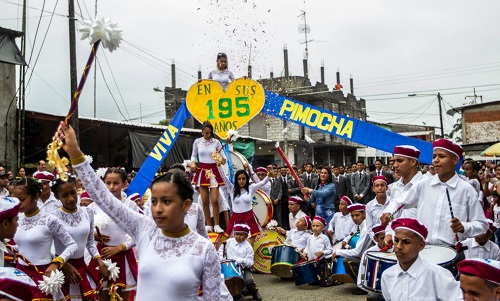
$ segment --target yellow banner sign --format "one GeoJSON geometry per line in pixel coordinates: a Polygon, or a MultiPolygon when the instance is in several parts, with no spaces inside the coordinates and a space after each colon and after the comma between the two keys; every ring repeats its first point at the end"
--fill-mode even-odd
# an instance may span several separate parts
{"type": "Polygon", "coordinates": [[[229,130],[236,130],[245,124],[261,111],[264,105],[265,99],[264,91],[260,84],[253,80],[241,78],[232,82],[224,93],[221,86],[214,80],[204,80],[194,85],[188,90],[186,98],[186,104],[189,111],[198,121],[203,122],[208,120],[212,123],[214,130],[221,138],[225,139],[229,130]]]}

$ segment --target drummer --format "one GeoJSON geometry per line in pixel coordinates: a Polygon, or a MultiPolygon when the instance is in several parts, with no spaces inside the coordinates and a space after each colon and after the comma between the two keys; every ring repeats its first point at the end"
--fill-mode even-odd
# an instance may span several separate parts
{"type": "MultiPolygon", "coordinates": [[[[380,251],[384,248],[385,244],[384,242],[386,225],[378,224],[372,228],[373,235],[373,239],[375,243],[375,245],[367,249],[364,253],[361,259],[361,263],[359,269],[357,281],[357,285],[360,289],[364,289],[361,283],[362,279],[362,275],[365,274],[365,265],[363,264],[365,261],[365,257],[368,252],[376,251],[380,251]]],[[[383,301],[384,299],[381,294],[375,292],[369,291],[367,297],[367,301],[383,301]]],[[[388,252],[392,252],[392,249],[389,249],[388,252]]]]}
{"type": "MultiPolygon", "coordinates": [[[[237,224],[233,226],[234,237],[227,240],[219,250],[219,255],[222,260],[228,259],[231,260],[235,260],[237,264],[241,266],[243,270],[245,283],[248,291],[252,294],[253,300],[262,300],[255,283],[250,269],[254,263],[254,252],[253,248],[247,240],[250,232],[250,227],[245,224],[237,224]]],[[[236,295],[235,299],[243,297],[236,295]]]]}
{"type": "Polygon", "coordinates": [[[348,210],[348,206],[353,204],[350,198],[344,195],[339,202],[339,212],[336,212],[333,217],[328,226],[328,233],[333,236],[333,241],[337,242],[341,241],[347,237],[354,226],[355,225],[348,210]]]}
{"type": "Polygon", "coordinates": [[[320,277],[320,286],[325,287],[332,286],[333,284],[331,280],[328,276],[327,267],[327,263],[326,258],[331,256],[332,252],[332,247],[329,239],[323,232],[326,225],[326,222],[323,217],[319,216],[315,216],[312,222],[312,231],[314,234],[309,236],[305,250],[303,252],[303,257],[305,257],[309,260],[316,260],[318,267],[318,273],[320,277]]]}
{"type": "Polygon", "coordinates": [[[464,300],[474,300],[495,301],[500,299],[500,263],[499,261],[484,259],[467,259],[462,261],[458,265],[458,269],[461,275],[460,278],[460,287],[464,300]]]}
{"type": "Polygon", "coordinates": [[[414,299],[423,300],[457,300],[452,298],[457,295],[459,283],[455,280],[450,271],[438,265],[430,263],[424,260],[419,256],[419,252],[423,250],[426,244],[425,240],[428,234],[427,228],[417,220],[412,218],[400,218],[393,221],[391,227],[395,231],[394,244],[394,249],[398,263],[384,271],[382,275],[381,287],[384,299],[389,301],[406,300],[414,299]]]}
{"type": "Polygon", "coordinates": [[[296,196],[290,196],[288,199],[289,219],[290,230],[291,229],[295,229],[296,227],[296,223],[303,217],[307,215],[301,210],[301,205],[303,201],[300,197],[296,196]]]}
{"type": "MultiPolygon", "coordinates": [[[[255,169],[253,169],[251,164],[244,164],[245,170],[247,170],[247,168],[253,183],[259,183],[259,182],[264,180],[267,175],[267,169],[263,167],[259,167],[255,169]]],[[[269,198],[271,191],[271,181],[270,181],[260,188],[260,189],[266,193],[269,198]]]]}
{"type": "MultiPolygon", "coordinates": [[[[355,284],[358,277],[358,271],[363,253],[372,245],[372,241],[366,227],[365,212],[365,205],[358,203],[348,206],[348,209],[351,214],[351,217],[355,225],[352,230],[352,234],[343,240],[343,248],[348,244],[353,248],[349,249],[341,249],[333,253],[332,258],[339,256],[344,257],[343,262],[346,271],[355,284]],[[356,245],[349,244],[350,240],[359,235],[359,238],[355,244],[356,245]]],[[[354,295],[366,295],[366,292],[358,288],[351,293],[354,295]]]]}
{"type": "Polygon", "coordinates": [[[311,234],[311,224],[312,226],[311,220],[309,216],[305,215],[296,222],[296,228],[291,230],[287,231],[282,228],[278,227],[276,231],[282,235],[286,235],[285,244],[294,245],[298,251],[303,252],[307,245],[307,242],[311,234]]]}
{"type": "Polygon", "coordinates": [[[488,220],[489,224],[489,229],[484,234],[477,236],[473,238],[469,238],[463,241],[462,240],[462,245],[467,248],[464,248],[464,254],[466,259],[473,258],[482,258],[496,260],[500,260],[500,250],[499,246],[494,243],[491,239],[497,228],[493,224],[492,220],[488,220]]]}

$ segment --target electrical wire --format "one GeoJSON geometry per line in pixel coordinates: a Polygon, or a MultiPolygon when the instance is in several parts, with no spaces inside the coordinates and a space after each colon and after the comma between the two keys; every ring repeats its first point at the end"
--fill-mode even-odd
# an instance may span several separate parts
{"type": "Polygon", "coordinates": [[[105,78],[104,73],[103,71],[99,60],[96,60],[99,67],[100,72],[103,77],[104,82],[115,104],[120,114],[123,118],[124,120],[128,120],[127,119],[123,114],[121,111],[119,106],[108,84],[105,78]]]}
{"type": "Polygon", "coordinates": [[[112,69],[110,65],[105,52],[102,52],[106,61],[108,67],[114,82],[119,94],[122,101],[122,103],[129,118],[130,120],[130,116],[126,105],[120,89],[117,82],[112,69]]]}

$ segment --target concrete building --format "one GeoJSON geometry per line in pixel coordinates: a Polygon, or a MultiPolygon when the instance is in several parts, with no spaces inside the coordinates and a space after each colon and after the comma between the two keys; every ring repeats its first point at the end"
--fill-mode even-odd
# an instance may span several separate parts
{"type": "Polygon", "coordinates": [[[500,100],[490,102],[475,104],[454,108],[454,110],[462,113],[462,133],[463,147],[468,157],[478,157],[483,150],[495,143],[500,141],[500,100]]]}

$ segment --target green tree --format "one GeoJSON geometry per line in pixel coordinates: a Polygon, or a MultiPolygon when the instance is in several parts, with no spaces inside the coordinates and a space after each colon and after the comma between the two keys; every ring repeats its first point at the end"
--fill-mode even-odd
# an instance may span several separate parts
{"type": "Polygon", "coordinates": [[[463,142],[462,139],[462,120],[461,116],[460,116],[455,123],[450,133],[444,135],[448,138],[456,141],[457,142],[463,142]]]}

